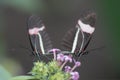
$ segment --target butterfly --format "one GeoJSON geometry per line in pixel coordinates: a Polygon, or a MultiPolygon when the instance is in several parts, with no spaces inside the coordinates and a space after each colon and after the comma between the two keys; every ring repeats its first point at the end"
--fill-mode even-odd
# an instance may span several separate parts
{"type": "MultiPolygon", "coordinates": [[[[76,25],[76,26],[69,30],[68,31],[66,34],[63,38],[62,42],[62,46],[63,50],[62,51],[58,49],[58,52],[62,52],[64,54],[70,54],[75,55],[79,57],[82,55],[86,54],[88,51],[86,50],[90,42],[93,35],[94,30],[95,32],[95,27],[94,27],[96,19],[96,15],[95,13],[91,13],[89,14],[88,14],[82,18],[79,19],[77,24],[76,25]]],[[[43,55],[49,55],[51,50],[52,48],[53,50],[53,46],[51,41],[49,37],[47,31],[46,33],[46,28],[42,21],[40,17],[35,15],[33,15],[29,17],[28,22],[28,29],[27,27],[29,39],[31,47],[33,52],[32,51],[33,55],[39,56],[37,57],[39,58],[43,55]]]]}

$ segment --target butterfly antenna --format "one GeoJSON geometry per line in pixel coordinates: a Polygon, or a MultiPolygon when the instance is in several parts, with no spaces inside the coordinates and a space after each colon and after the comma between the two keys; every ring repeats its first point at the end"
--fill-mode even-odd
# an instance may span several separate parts
{"type": "Polygon", "coordinates": [[[82,55],[86,55],[91,52],[93,51],[100,50],[105,48],[105,46],[100,46],[102,47],[99,47],[91,49],[85,51],[81,54],[80,55],[77,60],[80,60],[80,58],[82,55]]]}
{"type": "Polygon", "coordinates": [[[33,53],[35,52],[26,47],[22,45],[19,45],[19,47],[26,50],[31,53],[32,51],[32,55],[36,55],[33,53]]]}
{"type": "Polygon", "coordinates": [[[91,49],[84,51],[84,54],[82,55],[86,55],[85,54],[90,52],[93,51],[100,50],[105,48],[105,46],[100,46],[102,47],[96,47],[98,48],[91,49]]]}

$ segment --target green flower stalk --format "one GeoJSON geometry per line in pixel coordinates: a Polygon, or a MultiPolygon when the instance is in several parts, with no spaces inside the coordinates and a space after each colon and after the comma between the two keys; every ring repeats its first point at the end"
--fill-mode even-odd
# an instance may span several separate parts
{"type": "Polygon", "coordinates": [[[34,62],[34,66],[29,74],[33,74],[32,75],[34,78],[34,80],[68,80],[70,78],[70,74],[65,72],[61,70],[59,64],[58,66],[57,61],[54,60],[50,62],[46,64],[46,63],[38,61],[36,62],[34,62]]]}
{"type": "Polygon", "coordinates": [[[43,79],[48,75],[48,71],[49,72],[47,67],[45,63],[44,62],[40,62],[38,61],[34,63],[34,67],[32,69],[30,73],[31,74],[33,75],[35,79],[43,79]]]}

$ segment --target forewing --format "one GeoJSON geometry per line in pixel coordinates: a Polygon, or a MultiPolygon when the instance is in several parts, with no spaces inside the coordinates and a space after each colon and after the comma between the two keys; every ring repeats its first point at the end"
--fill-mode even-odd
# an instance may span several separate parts
{"type": "MultiPolygon", "coordinates": [[[[62,49],[66,51],[70,51],[71,53],[73,46],[73,42],[74,44],[76,34],[78,29],[76,28],[78,27],[73,27],[75,28],[72,28],[69,30],[68,31],[63,38],[62,43],[62,49]]],[[[81,34],[81,32],[79,32],[78,35],[77,43],[75,47],[76,47],[75,50],[75,51],[79,50],[79,48],[81,44],[82,39],[81,34]]],[[[76,24],[76,26],[77,26],[77,25],[76,24]]]]}
{"type": "MultiPolygon", "coordinates": [[[[78,23],[76,26],[68,31],[64,37],[62,41],[62,47],[64,50],[71,51],[71,53],[80,53],[85,50],[88,46],[92,37],[92,35],[90,32],[89,34],[87,30],[86,32],[82,31],[82,28],[81,27],[78,23]]],[[[80,19],[83,23],[83,24],[92,26],[93,28],[95,24],[96,19],[95,21],[96,17],[95,13],[90,13],[88,14],[87,14],[81,18],[80,19]]]]}
{"type": "MultiPolygon", "coordinates": [[[[44,25],[40,17],[38,16],[33,15],[29,17],[28,22],[28,30],[31,29],[36,28],[40,28],[44,26],[44,25]]],[[[52,49],[52,44],[50,39],[46,31],[45,30],[45,29],[41,31],[39,31],[39,35],[40,34],[42,41],[45,52],[46,54],[48,50],[52,49]]],[[[34,51],[40,53],[42,53],[40,43],[40,39],[38,35],[30,35],[29,33],[29,38],[31,46],[31,47],[33,50],[34,51]]]]}
{"type": "MultiPolygon", "coordinates": [[[[87,24],[94,28],[95,28],[96,18],[96,14],[92,12],[93,13],[88,13],[81,18],[79,19],[85,24],[87,24]]],[[[85,37],[85,39],[84,46],[83,46],[81,51],[79,51],[79,56],[80,54],[80,53],[85,54],[81,52],[84,52],[85,52],[85,51],[87,48],[92,38],[92,35],[94,35],[89,33],[83,32],[85,37]]],[[[80,25],[79,24],[79,26],[80,26],[80,25]]]]}
{"type": "MultiPolygon", "coordinates": [[[[87,12],[83,14],[85,15],[81,16],[80,20],[85,24],[91,25],[90,26],[95,28],[96,18],[96,13],[92,12],[88,12],[90,11],[87,12]]],[[[87,33],[83,32],[85,36],[85,40],[88,41],[87,39],[89,39],[92,34],[87,33]]],[[[80,26],[80,25],[79,24],[79,26],[80,26]]]]}

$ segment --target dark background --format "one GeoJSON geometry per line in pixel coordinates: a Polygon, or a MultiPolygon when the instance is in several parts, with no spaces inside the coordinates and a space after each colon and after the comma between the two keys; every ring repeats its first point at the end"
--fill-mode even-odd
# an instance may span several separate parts
{"type": "Polygon", "coordinates": [[[117,17],[118,11],[117,13],[116,7],[118,10],[118,2],[110,0],[109,1],[105,0],[106,1],[88,0],[25,0],[27,1],[21,0],[14,0],[8,1],[10,0],[4,0],[6,1],[1,0],[0,8],[1,10],[0,17],[1,22],[0,37],[1,48],[0,52],[3,54],[0,54],[1,58],[1,64],[5,63],[6,62],[8,66],[12,66],[12,68],[9,67],[7,68],[13,70],[14,75],[25,74],[31,70],[33,64],[33,60],[34,58],[30,55],[31,53],[26,50],[25,47],[29,48],[30,50],[30,46],[27,34],[27,19],[30,15],[35,14],[36,14],[40,15],[45,25],[53,44],[54,44],[54,47],[60,48],[60,43],[66,31],[72,27],[76,26],[77,21],[84,13],[85,12],[90,10],[91,11],[95,12],[97,15],[96,30],[93,37],[88,49],[90,49],[98,47],[105,46],[105,48],[100,50],[97,50],[92,52],[86,56],[83,56],[81,60],[82,64],[82,66],[78,69],[80,73],[80,80],[119,80],[120,71],[119,66],[120,68],[119,49],[119,30],[119,14],[117,17]],[[9,62],[9,59],[13,61],[9,62]],[[14,66],[11,64],[15,64],[14,66]]]}

